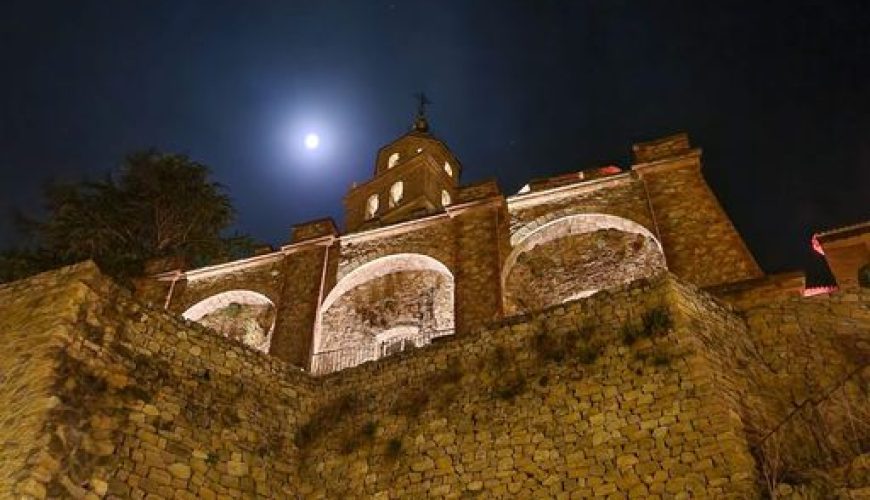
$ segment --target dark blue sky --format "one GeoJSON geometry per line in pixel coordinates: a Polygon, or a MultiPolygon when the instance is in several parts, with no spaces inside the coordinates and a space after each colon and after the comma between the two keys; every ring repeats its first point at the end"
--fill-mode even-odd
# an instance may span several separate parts
{"type": "MultiPolygon", "coordinates": [[[[369,177],[376,149],[405,131],[413,113],[412,93],[424,89],[434,102],[430,114],[434,133],[446,141],[464,164],[464,182],[495,176],[505,192],[513,192],[528,179],[610,163],[628,166],[631,143],[684,130],[705,150],[705,174],[766,272],[808,268],[817,276],[821,262],[810,253],[809,238],[814,231],[864,220],[870,216],[870,1],[587,1],[271,2],[165,1],[131,2],[5,2],[0,21],[0,205],[34,207],[46,179],[96,176],[116,166],[125,152],[148,147],[184,153],[211,166],[217,179],[229,187],[239,213],[238,228],[276,245],[285,241],[292,223],[324,216],[342,219],[341,198],[351,183],[369,177]],[[307,155],[299,145],[308,130],[320,132],[324,148],[307,155]]],[[[0,245],[15,242],[7,221],[0,228],[0,245]]]]}

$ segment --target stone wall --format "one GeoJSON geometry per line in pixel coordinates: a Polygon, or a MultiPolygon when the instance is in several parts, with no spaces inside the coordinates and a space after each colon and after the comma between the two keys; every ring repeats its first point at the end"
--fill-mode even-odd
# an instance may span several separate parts
{"type": "Polygon", "coordinates": [[[454,286],[451,277],[434,271],[401,271],[378,277],[364,283],[347,292],[323,311],[320,329],[320,338],[316,339],[315,356],[334,355],[343,356],[358,352],[373,352],[377,342],[390,340],[379,338],[388,332],[401,328],[431,335],[453,334],[454,328],[454,286]]]}
{"type": "Polygon", "coordinates": [[[613,229],[606,229],[566,236],[540,244],[525,252],[521,253],[505,277],[504,290],[506,311],[511,314],[538,310],[589,295],[603,289],[613,287],[661,272],[665,267],[664,257],[656,242],[642,235],[624,232],[613,229]]]}
{"type": "Polygon", "coordinates": [[[18,347],[7,356],[17,380],[26,381],[0,407],[0,422],[17,423],[18,437],[2,435],[4,483],[0,484],[0,496],[9,498],[14,490],[26,498],[144,498],[195,498],[292,496],[296,490],[293,438],[299,416],[309,412],[311,378],[275,359],[265,356],[195,325],[140,305],[86,263],[0,288],[4,306],[0,327],[7,343],[18,347]],[[8,403],[16,400],[28,403],[22,408],[8,403]],[[49,325],[37,318],[50,318],[49,325]]]}
{"type": "Polygon", "coordinates": [[[2,288],[3,295],[19,294],[22,286],[49,299],[37,305],[24,301],[5,308],[3,331],[16,339],[29,335],[20,308],[64,321],[56,334],[64,349],[52,349],[50,341],[16,354],[13,372],[26,376],[49,369],[40,389],[53,401],[50,412],[37,406],[25,462],[9,472],[19,490],[51,495],[94,494],[126,497],[292,496],[443,495],[482,490],[489,493],[656,491],[744,490],[752,474],[714,439],[702,440],[711,416],[705,405],[714,394],[691,370],[691,353],[682,351],[680,338],[690,333],[677,321],[674,333],[626,347],[617,337],[622,325],[646,309],[668,304],[668,280],[563,306],[543,314],[317,380],[195,325],[139,305],[103,278],[89,265],[2,288]],[[54,365],[21,363],[41,352],[52,352],[54,365]],[[669,349],[668,362],[658,361],[661,349],[669,349]],[[39,453],[45,442],[52,442],[45,457],[39,453]],[[701,453],[710,461],[694,466],[701,453]],[[656,356],[638,354],[653,349],[656,356]]]}
{"type": "Polygon", "coordinates": [[[326,279],[335,273],[339,251],[338,244],[334,242],[329,245],[311,245],[305,246],[288,255],[283,262],[281,292],[275,329],[272,340],[270,354],[299,367],[309,368],[313,346],[313,333],[320,309],[320,304],[327,291],[326,279]]]}
{"type": "Polygon", "coordinates": [[[194,273],[190,273],[190,277],[176,283],[169,305],[171,311],[181,314],[185,311],[199,302],[219,293],[231,290],[249,290],[265,295],[274,303],[278,304],[282,281],[281,272],[283,256],[274,254],[261,258],[261,263],[229,272],[216,273],[212,276],[200,278],[194,273]]]}
{"type": "Polygon", "coordinates": [[[624,218],[639,224],[656,234],[656,230],[642,182],[628,173],[598,180],[581,182],[552,191],[534,192],[524,195],[513,196],[508,201],[510,216],[510,231],[513,241],[517,238],[513,235],[521,236],[548,222],[563,217],[580,214],[606,214],[624,218]]]}
{"type": "Polygon", "coordinates": [[[58,452],[52,420],[61,406],[58,396],[64,347],[70,340],[71,326],[78,320],[78,310],[87,293],[87,287],[76,283],[76,268],[68,268],[53,273],[0,287],[0,333],[5,352],[0,357],[0,497],[31,497],[44,498],[47,493],[47,478],[52,476],[60,465],[50,452],[58,452]],[[53,286],[59,282],[68,282],[74,286],[53,286]]]}
{"type": "MultiPolygon", "coordinates": [[[[745,311],[746,322],[728,306],[666,274],[442,340],[427,346],[317,379],[200,326],[143,305],[100,275],[93,265],[83,264],[0,287],[0,331],[7,349],[0,359],[4,383],[0,385],[0,496],[149,498],[359,498],[456,497],[465,495],[531,497],[651,496],[668,497],[756,497],[764,489],[766,455],[759,442],[774,434],[788,464],[804,464],[806,457],[825,456],[825,463],[811,465],[839,478],[844,491],[867,488],[860,447],[868,442],[856,416],[868,415],[866,370],[870,296],[866,292],[781,301],[745,311]],[[802,454],[813,427],[790,423],[811,409],[825,416],[830,441],[811,441],[828,451],[855,448],[848,465],[818,453],[802,454]]],[[[786,476],[776,485],[781,491],[814,491],[786,476]]]]}
{"type": "MultiPolygon", "coordinates": [[[[711,362],[715,364],[723,394],[739,412],[747,430],[747,438],[757,462],[762,490],[785,498],[861,498],[870,493],[870,368],[870,291],[855,290],[804,298],[790,294],[780,294],[779,298],[763,301],[758,297],[771,296],[771,282],[759,281],[760,296],[741,290],[739,305],[747,327],[745,334],[713,338],[698,337],[707,345],[711,362]]],[[[692,298],[690,307],[715,312],[710,296],[684,294],[684,298],[692,298]]],[[[719,314],[720,320],[736,317],[730,314],[719,314]]],[[[710,322],[716,315],[708,314],[706,321],[710,322]]]]}
{"type": "Polygon", "coordinates": [[[744,400],[744,411],[749,428],[749,437],[768,485],[789,484],[807,496],[824,495],[837,491],[843,496],[854,498],[870,495],[870,290],[849,290],[812,297],[795,297],[771,302],[748,309],[744,313],[750,329],[745,357],[737,356],[738,365],[735,373],[749,382],[748,396],[744,400]]]}
{"type": "Polygon", "coordinates": [[[456,329],[459,334],[470,332],[503,317],[502,291],[500,280],[500,274],[504,256],[498,242],[507,241],[507,216],[504,204],[500,199],[459,213],[454,220],[455,248],[457,259],[455,274],[456,298],[456,329]]]}
{"type": "Polygon", "coordinates": [[[703,324],[704,310],[673,309],[672,324],[661,321],[661,329],[631,343],[623,339],[626,324],[643,331],[641,324],[650,311],[670,309],[677,290],[669,279],[661,278],[561,306],[469,335],[438,343],[423,350],[368,364],[325,378],[323,392],[330,395],[303,426],[301,485],[306,498],[393,498],[483,496],[537,497],[648,496],[752,496],[755,490],[752,458],[742,438],[742,426],[712,380],[713,368],[699,350],[704,348],[692,339],[701,330],[714,337],[730,334],[725,323],[703,324]]]}
{"type": "Polygon", "coordinates": [[[633,167],[643,181],[655,219],[655,224],[666,255],[669,270],[685,280],[702,287],[731,283],[761,277],[763,273],[703,177],[701,171],[700,150],[693,149],[648,163],[638,164],[633,167]]]}
{"type": "Polygon", "coordinates": [[[451,218],[444,216],[437,219],[424,221],[417,227],[400,230],[382,229],[380,233],[362,237],[351,235],[342,239],[339,263],[335,279],[339,281],[357,267],[385,256],[402,253],[412,253],[426,255],[439,261],[452,271],[455,267],[456,247],[451,218]]]}

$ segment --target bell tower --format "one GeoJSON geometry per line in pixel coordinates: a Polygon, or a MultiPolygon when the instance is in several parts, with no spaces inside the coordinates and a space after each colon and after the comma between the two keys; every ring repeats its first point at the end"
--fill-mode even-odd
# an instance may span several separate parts
{"type": "Polygon", "coordinates": [[[439,212],[453,202],[461,170],[459,162],[445,144],[431,134],[426,113],[426,105],[430,103],[424,94],[418,94],[418,108],[410,131],[380,149],[377,154],[373,176],[369,181],[351,188],[344,198],[347,232],[369,229],[424,216],[439,212]]]}

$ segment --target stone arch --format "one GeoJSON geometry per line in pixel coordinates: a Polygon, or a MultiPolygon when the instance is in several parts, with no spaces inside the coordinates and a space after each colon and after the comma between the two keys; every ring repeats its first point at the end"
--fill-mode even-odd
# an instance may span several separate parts
{"type": "Polygon", "coordinates": [[[401,253],[379,257],[352,270],[339,281],[322,302],[314,333],[312,369],[313,373],[324,373],[352,366],[393,352],[378,343],[388,342],[392,345],[424,345],[437,336],[453,334],[454,324],[454,276],[447,266],[430,256],[412,253],[401,253]]]}
{"type": "Polygon", "coordinates": [[[237,340],[254,349],[268,354],[277,314],[275,304],[266,296],[260,293],[249,290],[238,289],[226,291],[212,295],[198,302],[187,309],[182,315],[185,319],[197,322],[215,330],[225,336],[237,340]]]}
{"type": "Polygon", "coordinates": [[[516,247],[520,242],[550,223],[564,219],[576,217],[583,217],[591,223],[597,222],[607,227],[651,236],[658,244],[658,241],[645,225],[618,215],[603,213],[578,213],[573,207],[568,207],[550,211],[545,214],[521,224],[510,236],[511,247],[516,247]]]}
{"type": "MultiPolygon", "coordinates": [[[[567,286],[577,286],[570,290],[547,289],[537,307],[544,307],[590,295],[598,290],[655,273],[666,267],[662,245],[651,231],[639,223],[618,216],[596,213],[557,216],[547,215],[529,223],[511,237],[512,249],[505,260],[501,275],[501,283],[508,314],[519,312],[520,307],[512,301],[511,296],[521,286],[531,285],[526,280],[518,284],[511,283],[511,275],[520,259],[533,253],[536,249],[558,244],[572,238],[582,237],[589,241],[579,243],[593,246],[601,251],[601,265],[610,266],[633,263],[631,259],[642,258],[642,262],[621,274],[616,270],[606,279],[593,286],[574,275],[575,281],[567,286]],[[603,257],[607,250],[612,250],[615,245],[629,245],[628,260],[622,263],[617,256],[609,259],[603,257]]],[[[534,275],[545,280],[547,272],[558,272],[545,265],[535,267],[531,264],[534,275]]],[[[580,257],[586,257],[586,267],[595,265],[596,252],[585,252],[580,257]]],[[[563,255],[574,257],[580,255],[573,248],[561,249],[563,255]]]]}

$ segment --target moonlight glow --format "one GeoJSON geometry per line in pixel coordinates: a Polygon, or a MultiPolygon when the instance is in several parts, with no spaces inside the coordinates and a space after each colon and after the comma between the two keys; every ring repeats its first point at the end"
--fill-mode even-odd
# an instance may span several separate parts
{"type": "Polygon", "coordinates": [[[318,148],[320,143],[320,139],[318,135],[314,133],[310,133],[305,136],[304,143],[306,148],[312,150],[318,148]]]}

